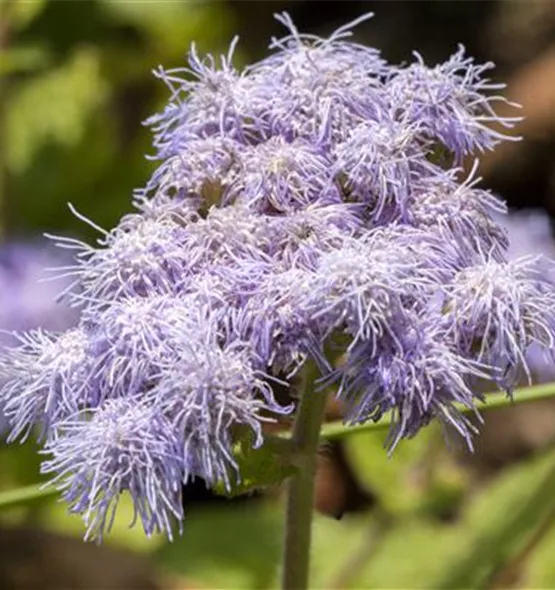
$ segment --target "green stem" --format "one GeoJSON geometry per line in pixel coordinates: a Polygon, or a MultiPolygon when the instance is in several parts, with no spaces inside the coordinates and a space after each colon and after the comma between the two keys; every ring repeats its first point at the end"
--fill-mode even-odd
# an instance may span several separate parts
{"type": "Polygon", "coordinates": [[[309,567],[315,478],[317,463],[317,456],[321,425],[323,421],[326,399],[325,392],[314,392],[315,367],[310,366],[305,369],[302,391],[292,435],[293,454],[298,472],[288,481],[285,535],[285,549],[282,585],[283,590],[304,590],[308,588],[309,567]]]}
{"type": "Polygon", "coordinates": [[[36,484],[27,486],[0,492],[0,510],[6,508],[11,508],[17,505],[31,502],[37,499],[55,495],[60,492],[54,487],[44,488],[40,485],[36,484]]]}
{"type": "MultiPolygon", "coordinates": [[[[514,399],[509,399],[505,393],[497,392],[485,394],[486,403],[477,408],[481,411],[510,406],[514,406],[523,403],[542,400],[555,397],[555,382],[521,388],[514,391],[514,399]]],[[[330,422],[324,425],[321,431],[321,437],[327,440],[339,439],[350,434],[385,429],[389,427],[391,423],[391,417],[387,416],[378,422],[370,422],[362,424],[352,425],[346,425],[340,421],[330,422]]],[[[462,412],[471,412],[468,408],[462,406],[456,405],[457,409],[462,412]]]]}
{"type": "MultiPolygon", "coordinates": [[[[486,394],[487,404],[483,406],[482,410],[504,407],[555,397],[555,382],[523,388],[514,391],[514,402],[501,393],[486,394]]],[[[337,439],[360,432],[377,430],[387,428],[391,421],[387,418],[379,422],[352,426],[347,426],[340,422],[330,422],[317,429],[321,438],[330,440],[337,439]]],[[[28,501],[36,497],[55,495],[59,492],[55,488],[41,489],[38,485],[25,487],[0,493],[0,510],[11,506],[17,503],[28,501]]],[[[293,447],[298,448],[298,442],[295,442],[288,431],[274,435],[275,438],[284,438],[286,443],[285,449],[292,452],[293,447]]],[[[314,392],[311,385],[310,390],[314,395],[305,397],[316,398],[310,402],[321,401],[322,407],[325,403],[324,394],[314,392]]],[[[300,408],[296,425],[301,421],[300,414],[309,412],[300,408]]],[[[314,448],[318,448],[316,443],[314,448]]]]}

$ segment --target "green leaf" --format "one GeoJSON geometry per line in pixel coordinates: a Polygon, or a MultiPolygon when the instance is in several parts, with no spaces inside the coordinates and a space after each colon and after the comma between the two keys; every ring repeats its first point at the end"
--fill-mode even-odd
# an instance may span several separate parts
{"type": "MultiPolygon", "coordinates": [[[[520,388],[513,392],[513,397],[509,398],[505,393],[495,392],[485,394],[486,402],[477,408],[481,411],[492,409],[555,397],[555,382],[543,384],[520,388]]],[[[345,436],[354,434],[358,432],[381,430],[389,428],[391,421],[391,416],[387,415],[380,422],[370,422],[363,424],[350,426],[346,425],[339,421],[327,423],[323,427],[321,433],[321,437],[328,440],[340,439],[345,436]]],[[[462,412],[470,412],[467,408],[458,405],[458,409],[462,412]]],[[[287,436],[285,432],[283,436],[287,436]]]]}
{"type": "MultiPolygon", "coordinates": [[[[346,547],[347,551],[341,551],[342,562],[338,565],[338,558],[334,559],[334,572],[327,572],[327,578],[317,577],[313,582],[320,582],[320,587],[328,587],[329,581],[336,579],[338,572],[345,569],[345,562],[371,542],[376,544],[375,550],[367,561],[359,564],[358,571],[351,571],[348,587],[356,589],[367,588],[404,588],[428,590],[434,588],[433,581],[437,576],[457,554],[458,542],[455,528],[421,519],[411,518],[401,518],[396,525],[378,538],[372,538],[372,520],[367,521],[362,529],[360,519],[353,522],[350,538],[338,538],[339,531],[335,532],[336,546],[346,547]]],[[[327,554],[329,560],[333,559],[333,545],[328,539],[327,544],[329,548],[327,554]]],[[[317,535],[314,548],[317,553],[320,547],[317,535]]]]}
{"type": "Polygon", "coordinates": [[[512,469],[505,475],[497,479],[473,504],[467,513],[465,527],[469,533],[459,538],[459,555],[457,559],[450,562],[444,572],[433,585],[434,588],[450,588],[484,587],[492,577],[509,564],[511,559],[518,555],[545,518],[551,518],[555,508],[555,453],[551,452],[538,460],[528,462],[512,469]]]}
{"type": "Polygon", "coordinates": [[[395,512],[410,510],[420,498],[421,493],[418,487],[408,483],[414,479],[414,472],[418,469],[418,465],[429,445],[432,432],[430,427],[420,433],[418,437],[409,441],[403,441],[397,448],[393,457],[389,457],[384,447],[385,437],[385,432],[361,432],[345,438],[344,443],[348,461],[354,469],[358,480],[369,490],[378,495],[382,506],[388,511],[395,512]]]}
{"type": "Polygon", "coordinates": [[[245,494],[263,488],[277,485],[296,472],[290,462],[289,451],[289,445],[281,439],[267,438],[264,444],[258,448],[253,447],[254,442],[252,433],[248,433],[236,446],[235,458],[241,478],[239,481],[233,481],[233,474],[230,474],[231,483],[232,487],[230,491],[226,490],[223,484],[219,484],[214,488],[215,492],[228,497],[233,497],[245,494]]]}
{"type": "Polygon", "coordinates": [[[183,576],[197,585],[209,588],[242,589],[240,590],[273,588],[273,582],[280,563],[282,539],[281,507],[265,500],[243,503],[222,501],[222,505],[188,511],[184,526],[183,536],[164,546],[157,554],[158,560],[167,571],[183,576]]]}
{"type": "Polygon", "coordinates": [[[49,59],[49,55],[46,49],[40,46],[18,46],[0,52],[0,76],[8,74],[32,71],[43,67],[48,64],[49,59]]]}
{"type": "Polygon", "coordinates": [[[225,5],[218,3],[186,2],[115,2],[111,0],[101,0],[101,6],[110,16],[112,20],[126,23],[144,31],[157,52],[163,53],[166,59],[170,56],[182,58],[192,41],[200,41],[201,45],[213,48],[220,45],[224,37],[229,36],[229,30],[232,26],[232,14],[227,11],[225,5]]]}
{"type": "Polygon", "coordinates": [[[0,0],[0,9],[5,8],[6,4],[11,3],[9,9],[10,27],[16,31],[21,30],[28,26],[36,17],[38,17],[46,5],[46,0],[0,0]]]}

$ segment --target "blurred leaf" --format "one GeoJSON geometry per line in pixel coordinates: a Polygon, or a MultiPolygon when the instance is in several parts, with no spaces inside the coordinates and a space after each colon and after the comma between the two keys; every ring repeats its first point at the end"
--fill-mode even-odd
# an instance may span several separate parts
{"type": "Polygon", "coordinates": [[[40,46],[19,46],[0,52],[0,76],[13,73],[28,72],[44,67],[48,63],[49,55],[46,49],[40,46]]]}
{"type": "Polygon", "coordinates": [[[364,432],[355,434],[344,439],[345,448],[349,462],[354,469],[358,480],[366,487],[378,496],[382,505],[386,511],[396,512],[408,510],[420,499],[422,491],[415,483],[416,472],[419,468],[419,463],[429,447],[433,429],[429,428],[420,433],[415,439],[408,441],[403,441],[397,448],[390,458],[384,448],[386,432],[364,432]]]}
{"type": "Polygon", "coordinates": [[[12,3],[10,10],[10,25],[15,31],[23,29],[27,26],[39,15],[46,5],[46,0],[0,0],[0,5],[10,2],[12,3]]]}
{"type": "Polygon", "coordinates": [[[29,166],[36,152],[44,145],[51,142],[69,146],[77,144],[83,136],[88,120],[105,98],[107,88],[101,76],[98,55],[91,49],[82,49],[77,52],[63,66],[24,82],[12,94],[9,101],[7,112],[8,151],[6,155],[7,164],[12,171],[20,172],[29,166]]]}
{"type": "Polygon", "coordinates": [[[221,3],[185,2],[116,2],[109,0],[101,0],[101,5],[111,16],[113,20],[117,20],[134,26],[143,31],[150,40],[156,53],[163,54],[168,58],[182,57],[186,54],[192,41],[198,41],[201,46],[205,44],[212,47],[219,45],[223,37],[227,36],[230,23],[230,15],[226,11],[225,5],[221,3]]]}
{"type": "Polygon", "coordinates": [[[279,564],[282,540],[281,517],[282,509],[270,502],[257,500],[240,503],[231,502],[227,504],[200,509],[191,510],[185,520],[183,536],[172,543],[166,544],[158,553],[159,562],[165,569],[209,588],[244,589],[262,589],[271,587],[279,564]]]}
{"type": "Polygon", "coordinates": [[[525,573],[525,583],[528,588],[555,588],[555,561],[553,557],[555,550],[555,529],[552,524],[551,530],[538,545],[530,556],[526,565],[525,573]]]}
{"type": "MultiPolygon", "coordinates": [[[[550,518],[555,507],[555,483],[554,452],[546,456],[514,467],[492,482],[468,507],[462,519],[454,524],[434,524],[421,512],[406,513],[399,517],[396,526],[381,542],[370,562],[362,567],[352,587],[429,588],[482,588],[520,552],[545,518],[550,518]]],[[[378,486],[384,496],[388,493],[396,495],[396,486],[404,484],[390,475],[379,463],[375,463],[376,475],[372,482],[375,486],[380,472],[387,482],[378,486]]],[[[555,576],[555,568],[535,561],[535,577],[529,577],[527,581],[538,581],[537,587],[550,587],[551,576],[555,576]]],[[[341,547],[346,541],[339,537],[340,531],[329,533],[341,547]]],[[[546,564],[552,562],[552,544],[550,553],[545,553],[546,564]]],[[[320,551],[318,543],[314,551],[320,551]]],[[[330,561],[334,550],[330,549],[330,561]]],[[[349,544],[349,551],[355,550],[349,544]]]]}
{"type": "Polygon", "coordinates": [[[447,588],[483,587],[490,578],[504,567],[525,545],[530,537],[545,518],[550,516],[555,509],[555,454],[551,452],[538,460],[528,462],[512,469],[506,474],[494,481],[490,487],[478,497],[468,510],[464,525],[469,533],[465,542],[459,538],[459,557],[446,566],[444,573],[434,584],[434,588],[447,588]]]}
{"type": "MultiPolygon", "coordinates": [[[[435,588],[433,582],[451,560],[457,555],[458,541],[456,528],[442,524],[432,523],[423,519],[403,518],[386,535],[376,541],[378,545],[370,560],[361,566],[358,572],[352,572],[350,588],[410,588],[411,590],[435,588]]],[[[357,524],[358,531],[354,540],[350,540],[345,550],[340,553],[342,560],[346,561],[356,551],[368,541],[368,532],[369,524],[367,523],[362,531],[357,524]]],[[[335,573],[328,573],[327,579],[316,578],[325,588],[325,582],[334,578],[339,567],[337,557],[335,557],[335,573]]],[[[337,555],[337,546],[343,547],[342,543],[347,543],[347,539],[342,539],[337,543],[335,551],[337,555]]],[[[333,555],[333,549],[329,541],[329,560],[333,555]]],[[[319,544],[314,549],[318,551],[319,544]]]]}

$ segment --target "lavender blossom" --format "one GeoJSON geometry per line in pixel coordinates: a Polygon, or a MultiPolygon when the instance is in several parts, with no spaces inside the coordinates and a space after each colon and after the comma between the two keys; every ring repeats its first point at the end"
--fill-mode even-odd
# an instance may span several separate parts
{"type": "Polygon", "coordinates": [[[245,428],[253,433],[255,448],[263,443],[262,423],[272,420],[265,413],[281,414],[290,411],[276,404],[273,393],[264,373],[256,369],[257,362],[247,344],[237,341],[221,348],[217,346],[192,346],[183,351],[182,357],[167,370],[152,392],[157,406],[163,409],[178,435],[179,443],[182,448],[184,476],[185,480],[192,476],[201,476],[210,486],[220,482],[229,488],[232,470],[240,478],[236,461],[233,454],[234,429],[245,428]]]}
{"type": "MultiPolygon", "coordinates": [[[[76,214],[102,234],[95,248],[69,238],[58,238],[59,245],[75,254],[75,261],[58,272],[74,283],[64,291],[82,314],[78,328],[57,336],[41,332],[19,336],[21,345],[5,356],[6,384],[0,390],[12,423],[12,439],[40,429],[52,458],[43,465],[75,512],[84,514],[88,536],[99,538],[110,529],[120,493],[129,491],[145,533],[172,532],[171,519],[182,520],[181,484],[198,477],[208,485],[231,490],[242,475],[236,453],[247,444],[258,448],[265,441],[265,424],[292,410],[278,403],[273,392],[278,376],[286,386],[309,364],[318,367],[318,384],[336,386],[348,423],[362,423],[392,411],[394,419],[388,442],[391,449],[436,418],[470,442],[475,430],[460,408],[475,411],[483,397],[472,388],[476,379],[494,379],[510,392],[519,371],[528,372],[526,354],[531,345],[553,355],[555,284],[539,273],[534,259],[507,260],[507,235],[497,217],[507,211],[502,201],[478,185],[477,162],[468,176],[452,164],[510,138],[489,126],[495,122],[510,130],[517,119],[496,116],[494,106],[506,100],[492,93],[502,88],[483,77],[492,65],[476,65],[461,49],[445,63],[429,68],[420,57],[409,66],[389,66],[374,49],[349,41],[352,26],[369,18],[369,14],[336,31],[328,40],[300,33],[287,14],[276,16],[287,29],[286,37],[272,40],[272,55],[240,71],[231,64],[236,40],[221,60],[200,57],[193,45],[187,67],[155,71],[171,90],[167,108],[150,119],[158,170],[134,196],[135,211],[108,232],[76,214]]],[[[317,387],[303,395],[324,395],[317,387]]]]}
{"type": "MultiPolygon", "coordinates": [[[[20,341],[15,332],[25,330],[33,330],[41,327],[46,330],[58,331],[67,329],[76,323],[78,315],[71,307],[57,300],[60,288],[68,284],[63,282],[49,280],[48,269],[66,262],[66,258],[60,252],[53,249],[49,243],[34,242],[8,242],[0,246],[0,347],[5,348],[18,345],[20,341]]],[[[9,420],[4,411],[4,399],[0,394],[0,431],[2,435],[11,428],[9,420]]],[[[4,381],[4,375],[9,378],[12,372],[0,368],[0,381],[4,381]]],[[[36,416],[36,411],[32,408],[27,416],[36,416]]],[[[18,421],[30,410],[28,408],[20,414],[18,421]]],[[[18,427],[26,428],[21,422],[18,427]]],[[[4,387],[10,387],[7,382],[4,387]]]]}
{"type": "Polygon", "coordinates": [[[509,390],[514,386],[518,376],[518,369],[522,368],[530,380],[530,375],[525,356],[527,348],[534,342],[544,349],[552,350],[554,346],[555,318],[555,292],[552,282],[542,275],[536,259],[529,257],[520,258],[508,263],[500,263],[486,256],[475,264],[457,274],[448,289],[445,304],[452,326],[452,332],[460,350],[498,369],[494,377],[509,390]]]}
{"type": "Polygon", "coordinates": [[[427,158],[430,148],[423,139],[422,134],[417,124],[411,124],[405,121],[396,121],[385,116],[376,121],[370,120],[356,126],[347,140],[337,146],[336,151],[338,174],[348,198],[365,202],[371,206],[374,219],[379,220],[386,211],[390,219],[403,213],[413,187],[414,182],[424,175],[437,176],[437,172],[427,158]]]}
{"type": "Polygon", "coordinates": [[[377,352],[375,343],[361,341],[350,351],[344,366],[339,371],[341,378],[339,396],[347,401],[347,423],[363,423],[370,419],[376,421],[389,411],[393,411],[393,425],[388,438],[388,447],[393,450],[401,438],[414,436],[420,428],[433,418],[437,418],[444,424],[455,428],[471,447],[471,437],[475,430],[471,423],[453,404],[457,403],[468,409],[475,409],[475,399],[481,396],[469,388],[469,377],[487,377],[487,373],[477,363],[463,358],[452,341],[445,337],[441,322],[413,317],[396,325],[396,333],[385,335],[379,339],[377,352]]]}
{"type": "Polygon", "coordinates": [[[78,327],[58,335],[39,330],[19,336],[20,346],[5,349],[2,370],[2,386],[0,396],[0,401],[10,428],[9,442],[21,437],[25,440],[35,425],[40,427],[40,439],[49,436],[53,424],[74,412],[84,400],[88,399],[93,395],[91,383],[89,379],[94,374],[97,361],[92,353],[89,333],[78,327]]]}
{"type": "Polygon", "coordinates": [[[423,127],[427,136],[438,141],[454,153],[458,161],[468,154],[494,148],[499,141],[516,138],[490,128],[491,123],[498,123],[510,130],[519,119],[515,117],[501,117],[493,110],[496,104],[509,102],[500,95],[489,96],[489,92],[503,89],[505,85],[492,82],[482,75],[495,66],[491,63],[476,66],[473,59],[465,56],[465,48],[461,45],[456,53],[446,62],[429,69],[426,65],[421,55],[415,52],[416,62],[408,67],[396,69],[387,87],[387,93],[390,103],[399,112],[400,116],[423,127]]]}
{"type": "Polygon", "coordinates": [[[183,518],[181,495],[181,482],[183,477],[182,454],[177,435],[172,426],[158,408],[139,399],[131,397],[125,399],[109,400],[99,409],[74,416],[59,424],[58,435],[45,446],[44,453],[52,456],[42,464],[42,473],[55,474],[52,483],[59,486],[63,497],[70,505],[71,512],[83,515],[87,530],[85,539],[100,539],[111,529],[121,492],[128,492],[134,501],[135,513],[132,524],[139,518],[147,535],[164,531],[172,538],[172,517],[180,524],[183,518]]]}
{"type": "MultiPolygon", "coordinates": [[[[555,267],[550,259],[555,259],[555,248],[550,221],[546,214],[538,210],[520,210],[518,211],[511,211],[505,216],[498,215],[496,219],[497,223],[505,228],[509,241],[507,255],[508,259],[512,260],[524,255],[537,257],[537,264],[542,276],[555,284],[555,267]]],[[[534,382],[548,382],[555,379],[555,363],[550,355],[546,355],[541,346],[533,342],[526,351],[526,361],[534,382]]]]}
{"type": "Polygon", "coordinates": [[[339,190],[333,182],[331,171],[331,163],[324,152],[318,146],[299,140],[289,142],[279,137],[275,137],[245,152],[240,179],[230,188],[230,199],[258,211],[265,213],[284,213],[305,208],[315,203],[326,205],[340,202],[339,190]]]}
{"type": "Polygon", "coordinates": [[[463,256],[472,258],[476,252],[490,252],[502,260],[509,242],[501,222],[501,216],[507,213],[506,205],[488,191],[475,186],[481,179],[473,177],[476,170],[476,161],[473,170],[463,182],[457,181],[458,169],[416,180],[412,186],[412,193],[407,203],[404,219],[410,225],[439,233],[447,243],[456,243],[463,252],[463,256]]]}

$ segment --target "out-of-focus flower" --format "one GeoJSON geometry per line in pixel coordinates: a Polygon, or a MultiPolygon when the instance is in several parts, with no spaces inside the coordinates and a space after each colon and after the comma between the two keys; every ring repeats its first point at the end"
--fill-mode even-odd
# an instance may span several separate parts
{"type": "Polygon", "coordinates": [[[16,339],[7,332],[21,331],[39,328],[56,331],[67,329],[77,321],[78,313],[66,304],[58,301],[59,294],[69,282],[53,280],[48,270],[62,266],[70,260],[68,256],[53,248],[50,243],[28,242],[19,241],[0,244],[0,344],[5,345],[16,344],[16,339]]]}

